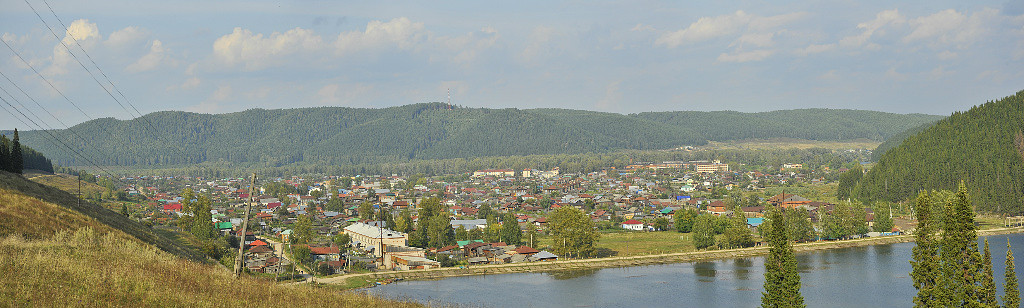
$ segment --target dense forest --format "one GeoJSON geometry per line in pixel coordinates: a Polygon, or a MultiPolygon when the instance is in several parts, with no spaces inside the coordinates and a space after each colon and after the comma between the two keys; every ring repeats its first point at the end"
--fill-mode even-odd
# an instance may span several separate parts
{"type": "MultiPolygon", "coordinates": [[[[784,137],[817,140],[843,140],[865,138],[879,141],[911,128],[942,117],[917,114],[904,115],[869,111],[813,109],[750,113],[726,112],[667,112],[624,115],[612,113],[557,109],[495,109],[463,108],[440,103],[426,103],[379,109],[363,109],[328,107],[273,110],[254,109],[241,112],[215,115],[170,111],[153,113],[137,119],[122,121],[109,118],[93,120],[71,127],[82,139],[65,130],[54,133],[74,147],[88,149],[98,164],[146,167],[196,164],[206,162],[254,163],[271,168],[301,162],[320,165],[352,165],[398,163],[420,160],[506,156],[605,153],[623,150],[668,149],[688,145],[703,145],[710,141],[784,137]]],[[[86,165],[82,161],[49,143],[40,131],[23,132],[22,141],[53,158],[62,166],[86,165]]]]}
{"type": "Polygon", "coordinates": [[[981,211],[1011,214],[1024,214],[1024,109],[1024,90],[1011,96],[976,106],[965,112],[958,112],[913,136],[906,138],[902,144],[884,153],[874,167],[860,179],[853,191],[853,197],[863,200],[879,200],[900,201],[913,198],[919,191],[941,189],[954,190],[962,179],[970,190],[970,196],[977,209],[981,211]]]}
{"type": "Polygon", "coordinates": [[[20,174],[26,169],[33,169],[53,173],[53,165],[51,161],[40,153],[20,143],[19,131],[15,130],[11,133],[5,132],[0,133],[0,170],[20,174]],[[10,139],[6,135],[11,135],[10,139]]]}
{"type": "Polygon", "coordinates": [[[919,134],[936,123],[934,122],[929,122],[924,124],[914,127],[888,138],[881,144],[876,147],[871,157],[871,161],[878,161],[885,152],[901,144],[905,140],[910,137],[919,134]]]}

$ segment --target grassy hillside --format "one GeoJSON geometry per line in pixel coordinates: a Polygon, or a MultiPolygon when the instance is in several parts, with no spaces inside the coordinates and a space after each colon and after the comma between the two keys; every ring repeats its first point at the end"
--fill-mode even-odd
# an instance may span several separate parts
{"type": "Polygon", "coordinates": [[[418,304],[391,301],[353,293],[344,293],[331,289],[302,286],[284,286],[250,278],[234,279],[229,271],[218,265],[209,265],[191,262],[129,239],[122,233],[100,233],[91,228],[83,228],[76,231],[60,231],[49,239],[27,240],[17,236],[8,236],[0,240],[0,302],[0,306],[13,307],[23,306],[96,307],[118,306],[129,307],[149,306],[174,307],[418,307],[418,304]]]}
{"type": "MultiPolygon", "coordinates": [[[[156,112],[134,120],[97,119],[72,127],[84,140],[79,140],[66,131],[56,131],[75,148],[96,148],[103,157],[92,157],[100,165],[161,166],[209,162],[256,163],[271,167],[301,162],[332,165],[391,163],[419,159],[437,159],[524,155],[602,153],[620,150],[653,150],[705,144],[709,141],[750,139],[793,138],[822,141],[864,139],[880,141],[907,129],[942,117],[916,114],[906,115],[867,111],[813,109],[752,113],[726,112],[662,112],[625,115],[613,113],[558,109],[503,109],[455,108],[438,102],[377,109],[336,108],[330,107],[274,110],[257,109],[234,113],[213,115],[182,112],[156,112]]],[[[41,132],[25,131],[22,140],[66,167],[85,164],[43,139],[41,132]]]]}
{"type": "Polygon", "coordinates": [[[235,280],[230,272],[219,264],[190,261],[200,256],[117,214],[88,203],[77,206],[73,196],[59,190],[26,180],[15,175],[0,171],[0,307],[60,306],[93,307],[101,306],[240,307],[322,306],[341,307],[418,307],[418,304],[392,301],[357,294],[304,286],[289,287],[247,277],[235,280]]]}
{"type": "Polygon", "coordinates": [[[1024,214],[1024,152],[1024,90],[999,100],[976,106],[965,112],[958,112],[940,121],[917,134],[907,138],[898,146],[884,153],[874,167],[866,174],[854,190],[855,197],[865,200],[905,200],[917,194],[920,190],[943,189],[954,190],[960,181],[964,181],[978,210],[982,211],[1011,214],[1024,214]]]}
{"type": "Polygon", "coordinates": [[[5,172],[0,172],[0,236],[15,235],[34,239],[45,238],[61,231],[74,230],[83,227],[91,227],[102,234],[112,230],[117,230],[180,257],[198,261],[205,260],[203,255],[156,234],[153,230],[122,215],[87,201],[78,202],[75,196],[59,189],[30,181],[20,176],[5,172]]]}

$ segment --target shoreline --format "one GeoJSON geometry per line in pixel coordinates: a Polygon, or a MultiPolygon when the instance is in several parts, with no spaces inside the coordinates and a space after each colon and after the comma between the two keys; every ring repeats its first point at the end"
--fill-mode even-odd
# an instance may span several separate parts
{"type": "MultiPolygon", "coordinates": [[[[467,276],[519,273],[543,272],[626,267],[725,259],[759,256],[767,254],[771,246],[760,246],[747,248],[648,255],[564,260],[541,262],[481,265],[458,268],[454,267],[420,270],[396,271],[338,275],[324,278],[313,278],[311,282],[333,285],[345,285],[349,279],[362,279],[366,281],[376,281],[397,279],[408,280],[425,280],[467,276]]],[[[876,237],[837,241],[828,241],[793,244],[794,253],[800,253],[843,248],[893,244],[911,242],[915,240],[913,235],[898,235],[894,236],[876,237]]],[[[1024,233],[1024,226],[1015,228],[998,228],[977,231],[978,236],[1024,233]]]]}

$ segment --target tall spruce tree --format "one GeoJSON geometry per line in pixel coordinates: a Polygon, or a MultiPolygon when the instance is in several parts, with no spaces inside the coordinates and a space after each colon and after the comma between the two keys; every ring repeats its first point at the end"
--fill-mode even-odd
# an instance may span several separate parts
{"type": "Polygon", "coordinates": [[[930,196],[925,190],[918,194],[914,207],[918,222],[918,226],[914,232],[916,245],[912,251],[912,270],[911,275],[914,286],[918,291],[914,301],[915,307],[936,307],[938,272],[938,257],[939,249],[935,234],[935,228],[931,216],[932,202],[930,196]]]}
{"type": "Polygon", "coordinates": [[[980,305],[978,299],[980,272],[979,264],[981,260],[977,247],[977,236],[974,224],[974,213],[966,186],[961,182],[954,197],[945,209],[946,214],[944,218],[940,253],[941,261],[940,303],[945,306],[962,307],[976,307],[980,305]]]}
{"type": "Polygon", "coordinates": [[[992,258],[987,237],[984,242],[984,247],[982,257],[981,285],[978,294],[978,299],[981,304],[990,307],[997,307],[997,288],[994,281],[994,275],[992,265],[992,258]]]}
{"type": "Polygon", "coordinates": [[[8,138],[4,135],[0,135],[0,170],[11,172],[11,163],[12,163],[10,155],[10,142],[8,138]]]}
{"type": "Polygon", "coordinates": [[[15,128],[10,153],[10,164],[11,172],[19,174],[23,174],[24,164],[24,159],[21,147],[19,135],[17,128],[15,128]]]}
{"type": "Polygon", "coordinates": [[[1005,270],[1004,295],[1002,299],[1004,308],[1019,308],[1020,304],[1020,299],[1018,287],[1018,283],[1015,271],[1014,257],[1012,251],[1012,247],[1011,247],[1008,238],[1007,243],[1007,254],[1005,264],[1005,270]]]}
{"type": "Polygon", "coordinates": [[[773,209],[770,219],[771,230],[769,230],[768,241],[771,245],[770,251],[765,263],[765,280],[764,287],[765,291],[762,295],[762,307],[805,307],[804,301],[800,291],[801,284],[796,261],[784,223],[784,219],[781,212],[773,209]]]}

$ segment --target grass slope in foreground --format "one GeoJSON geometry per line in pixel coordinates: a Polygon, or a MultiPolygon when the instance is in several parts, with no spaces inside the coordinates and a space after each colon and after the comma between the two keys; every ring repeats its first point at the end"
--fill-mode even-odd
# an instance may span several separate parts
{"type": "Polygon", "coordinates": [[[32,182],[6,172],[0,172],[0,307],[71,306],[91,307],[100,306],[220,307],[319,306],[346,307],[420,307],[416,303],[397,302],[354,293],[338,292],[332,289],[301,286],[284,286],[246,277],[234,279],[231,272],[218,264],[194,262],[159,249],[128,233],[155,237],[166,245],[178,245],[151,232],[110,225],[105,222],[118,222],[117,214],[91,204],[83,203],[82,209],[91,215],[75,210],[72,203],[54,203],[68,201],[64,192],[32,182]]]}

